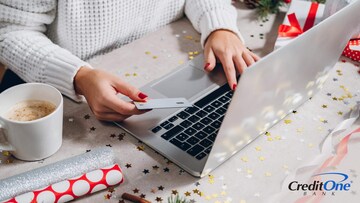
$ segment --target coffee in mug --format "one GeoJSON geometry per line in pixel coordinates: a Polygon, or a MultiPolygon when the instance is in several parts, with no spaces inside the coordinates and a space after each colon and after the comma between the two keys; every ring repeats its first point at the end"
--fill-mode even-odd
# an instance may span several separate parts
{"type": "Polygon", "coordinates": [[[6,115],[7,119],[15,121],[30,121],[39,119],[48,115],[52,113],[56,108],[55,104],[52,103],[47,101],[41,100],[26,100],[16,104],[10,108],[6,115]]]}

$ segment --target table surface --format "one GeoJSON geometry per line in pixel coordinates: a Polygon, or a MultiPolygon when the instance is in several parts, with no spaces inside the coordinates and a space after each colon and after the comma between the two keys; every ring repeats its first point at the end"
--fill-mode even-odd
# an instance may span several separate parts
{"type": "MultiPolygon", "coordinates": [[[[290,173],[320,153],[319,146],[321,142],[337,124],[346,119],[352,107],[360,102],[358,65],[348,59],[339,62],[332,71],[322,90],[312,99],[297,109],[296,113],[288,115],[285,119],[270,129],[268,135],[262,135],[209,175],[201,179],[191,176],[159,154],[113,124],[99,121],[94,117],[86,103],[79,104],[65,98],[64,103],[64,120],[63,145],[57,153],[49,158],[38,162],[25,162],[16,160],[10,156],[0,155],[0,179],[14,175],[70,157],[101,146],[112,147],[125,176],[125,182],[111,190],[106,190],[74,201],[79,202],[122,202],[120,197],[123,192],[140,195],[153,202],[166,202],[169,195],[177,193],[194,202],[264,202],[280,191],[284,178],[290,173]]],[[[179,65],[189,60],[189,52],[201,52],[200,38],[187,19],[181,19],[132,43],[105,55],[97,57],[89,61],[92,66],[109,71],[135,86],[140,87],[153,80],[173,70],[179,65]]],[[[235,3],[238,13],[238,26],[246,41],[247,46],[260,56],[264,56],[272,51],[276,37],[277,29],[284,17],[284,13],[272,16],[265,22],[257,21],[255,11],[244,8],[241,3],[235,3]]],[[[360,182],[355,172],[360,171],[360,164],[355,162],[356,154],[360,153],[359,141],[349,144],[349,153],[336,170],[351,173],[354,186],[350,192],[332,197],[328,195],[323,199],[327,202],[335,202],[346,198],[347,202],[354,202],[359,199],[358,195],[360,186],[360,182]]],[[[302,193],[295,193],[285,192],[283,202],[293,201],[301,197],[302,193]]],[[[360,126],[358,121],[353,127],[360,126]]]]}

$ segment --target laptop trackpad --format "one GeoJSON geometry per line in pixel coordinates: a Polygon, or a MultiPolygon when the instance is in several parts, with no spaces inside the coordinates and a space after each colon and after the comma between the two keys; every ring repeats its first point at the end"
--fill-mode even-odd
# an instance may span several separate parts
{"type": "Polygon", "coordinates": [[[184,97],[187,99],[189,99],[201,91],[207,88],[214,83],[204,71],[195,68],[191,66],[179,71],[164,78],[158,82],[153,85],[152,84],[152,88],[165,96],[172,98],[177,97],[184,97]]]}

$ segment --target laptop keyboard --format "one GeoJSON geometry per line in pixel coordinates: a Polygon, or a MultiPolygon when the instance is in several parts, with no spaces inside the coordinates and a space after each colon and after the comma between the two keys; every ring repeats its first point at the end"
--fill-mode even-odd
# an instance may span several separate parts
{"type": "Polygon", "coordinates": [[[153,133],[157,133],[162,130],[166,131],[160,135],[161,137],[197,159],[200,160],[209,154],[227,109],[233,94],[227,83],[195,103],[193,107],[189,107],[173,116],[151,130],[153,133]]]}

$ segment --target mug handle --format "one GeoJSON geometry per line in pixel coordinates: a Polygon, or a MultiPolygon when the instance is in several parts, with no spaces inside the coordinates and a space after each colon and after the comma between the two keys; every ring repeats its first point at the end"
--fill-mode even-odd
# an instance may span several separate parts
{"type": "MultiPolygon", "coordinates": [[[[15,151],[15,148],[11,145],[8,143],[0,143],[0,152],[3,151],[15,151]]],[[[0,130],[4,132],[3,129],[4,129],[4,125],[2,121],[0,119],[0,130]]],[[[4,133],[3,134],[4,136],[4,133]]]]}

